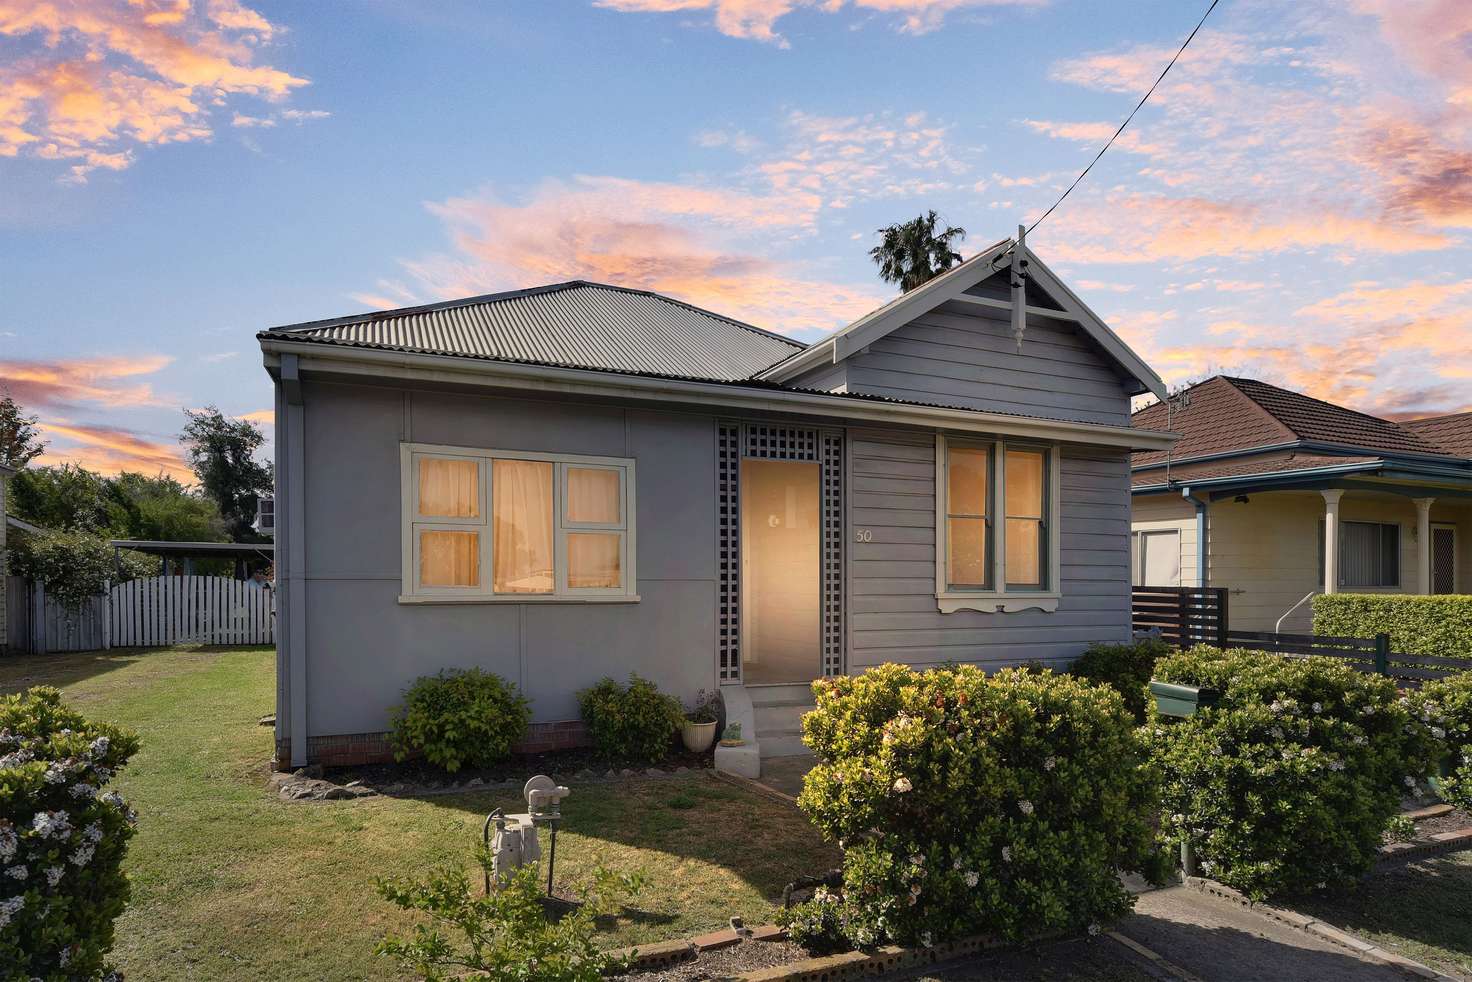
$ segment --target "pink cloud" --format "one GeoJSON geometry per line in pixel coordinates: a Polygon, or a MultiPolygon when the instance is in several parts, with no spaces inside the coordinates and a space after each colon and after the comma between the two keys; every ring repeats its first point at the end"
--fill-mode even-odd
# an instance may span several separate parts
{"type": "MultiPolygon", "coordinates": [[[[786,333],[833,328],[880,304],[884,298],[875,289],[824,280],[796,264],[782,263],[741,244],[754,230],[765,244],[775,235],[801,233],[811,224],[816,203],[801,191],[756,195],[732,190],[586,176],[569,182],[546,182],[522,201],[508,202],[488,193],[429,205],[448,228],[452,251],[403,263],[425,292],[436,297],[456,297],[578,278],[654,290],[786,333]]],[[[357,299],[374,305],[398,299],[363,293],[357,299]]]]}
{"type": "Polygon", "coordinates": [[[44,421],[38,426],[50,443],[43,455],[36,460],[40,464],[72,463],[105,474],[113,474],[126,470],[152,475],[162,473],[186,483],[193,483],[195,476],[185,461],[177,442],[163,442],[132,430],[99,424],[73,423],[66,421],[44,421]]]}
{"type": "Polygon", "coordinates": [[[17,402],[35,409],[62,407],[85,403],[116,408],[155,406],[163,405],[147,382],[136,381],[139,377],[155,374],[173,361],[171,357],[159,355],[142,356],[117,356],[47,361],[0,361],[0,391],[8,392],[17,402]]]}
{"type": "Polygon", "coordinates": [[[254,62],[261,45],[271,40],[278,29],[258,13],[234,0],[212,0],[199,12],[186,0],[168,3],[157,0],[0,0],[0,38],[16,46],[0,70],[0,157],[25,153],[70,162],[71,179],[81,181],[98,166],[120,169],[132,161],[134,147],[201,140],[211,137],[214,108],[230,96],[250,96],[277,101],[308,82],[285,71],[254,62]]]}

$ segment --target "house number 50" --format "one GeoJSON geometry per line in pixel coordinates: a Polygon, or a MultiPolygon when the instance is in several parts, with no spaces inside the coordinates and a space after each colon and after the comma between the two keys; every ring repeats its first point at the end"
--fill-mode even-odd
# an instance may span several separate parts
{"type": "Polygon", "coordinates": [[[872,541],[872,531],[868,529],[858,529],[855,533],[855,541],[863,543],[867,543],[872,541]]]}

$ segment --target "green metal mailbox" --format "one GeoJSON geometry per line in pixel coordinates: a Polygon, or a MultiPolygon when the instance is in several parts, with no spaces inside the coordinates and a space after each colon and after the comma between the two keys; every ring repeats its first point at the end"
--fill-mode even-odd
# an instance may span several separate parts
{"type": "Polygon", "coordinates": [[[1164,716],[1187,718],[1194,716],[1199,708],[1211,707],[1220,699],[1220,693],[1211,689],[1168,683],[1152,679],[1149,684],[1150,691],[1155,699],[1158,712],[1164,716]]]}

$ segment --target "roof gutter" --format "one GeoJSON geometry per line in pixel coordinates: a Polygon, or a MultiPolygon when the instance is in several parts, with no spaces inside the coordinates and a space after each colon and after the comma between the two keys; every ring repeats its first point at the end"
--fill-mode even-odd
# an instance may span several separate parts
{"type": "Polygon", "coordinates": [[[1361,445],[1296,439],[1277,443],[1232,449],[1211,453],[1151,461],[1132,465],[1131,470],[1137,472],[1170,467],[1290,450],[1325,451],[1333,453],[1361,455],[1373,455],[1387,459],[1414,463],[1439,464],[1456,467],[1457,458],[1447,454],[1432,454],[1407,451],[1384,451],[1361,445]]]}
{"type": "Polygon", "coordinates": [[[394,377],[410,380],[622,399],[640,399],[720,407],[726,410],[776,412],[891,425],[906,425],[1065,441],[1138,450],[1165,450],[1178,438],[1176,434],[1136,428],[1045,419],[817,394],[739,383],[729,384],[649,377],[598,371],[472,359],[456,356],[331,345],[318,342],[262,337],[260,342],[268,368],[279,369],[295,356],[299,373],[318,372],[373,378],[394,377]]]}
{"type": "Polygon", "coordinates": [[[1132,488],[1133,494],[1171,490],[1182,488],[1186,491],[1196,487],[1210,487],[1237,483],[1290,478],[1327,476],[1381,470],[1385,465],[1384,461],[1274,472],[1263,472],[1147,485],[1137,485],[1132,488]]]}

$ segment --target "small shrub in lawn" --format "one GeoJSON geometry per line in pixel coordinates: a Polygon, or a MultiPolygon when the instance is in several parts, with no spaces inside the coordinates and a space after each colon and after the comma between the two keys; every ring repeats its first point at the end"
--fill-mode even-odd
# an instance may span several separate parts
{"type": "MultiPolygon", "coordinates": [[[[380,878],[378,892],[397,908],[427,914],[432,922],[417,926],[412,937],[385,936],[374,949],[379,956],[396,959],[402,968],[426,980],[470,977],[523,982],[600,982],[606,973],[628,969],[631,960],[602,951],[596,942],[596,917],[615,912],[618,904],[643,888],[643,874],[616,874],[601,868],[594,870],[592,884],[580,892],[581,904],[557,920],[546,915],[536,865],[522,866],[488,895],[482,895],[461,869],[440,869],[421,882],[380,878]],[[458,942],[448,931],[464,936],[458,942]]],[[[476,853],[483,872],[493,875],[489,853],[482,848],[476,853]]]]}
{"type": "Polygon", "coordinates": [[[822,891],[786,913],[784,922],[796,941],[815,950],[944,940],[982,930],[1015,939],[1096,925],[1127,912],[1133,902],[1118,880],[1119,869],[1162,873],[1148,820],[1158,792],[1143,738],[1114,691],[1059,674],[1008,669],[989,677],[975,666],[961,665],[921,673],[887,664],[859,675],[815,682],[816,709],[803,719],[804,737],[817,756],[798,803],[822,832],[844,848],[842,892],[822,891]]]}
{"type": "Polygon", "coordinates": [[[1138,722],[1145,722],[1149,684],[1156,662],[1170,653],[1170,646],[1158,638],[1143,638],[1127,644],[1094,643],[1069,668],[1070,673],[1091,682],[1110,686],[1120,693],[1127,708],[1138,722]]]}
{"type": "Polygon", "coordinates": [[[531,715],[529,702],[509,682],[495,674],[474,669],[442,671],[437,675],[419,677],[405,693],[403,704],[394,709],[391,737],[397,759],[402,760],[414,752],[422,753],[428,761],[452,773],[464,766],[483,767],[507,756],[527,730],[531,715]]]}
{"type": "Polygon", "coordinates": [[[1426,683],[1416,695],[1414,708],[1435,739],[1441,740],[1441,760],[1448,772],[1441,782],[1441,794],[1446,801],[1464,809],[1472,810],[1472,672],[1463,672],[1445,679],[1426,683]]]}
{"type": "Polygon", "coordinates": [[[1421,793],[1419,783],[1435,753],[1435,741],[1390,680],[1358,672],[1335,658],[1290,659],[1264,652],[1200,647],[1162,659],[1154,671],[1161,681],[1212,688],[1222,694],[1219,702],[1182,721],[1159,717],[1152,704],[1147,727],[1164,780],[1161,833],[1177,843],[1187,836],[1195,843],[1204,873],[1257,899],[1350,883],[1370,869],[1403,797],[1421,793]]]}
{"type": "Polygon", "coordinates": [[[138,749],[137,736],[113,726],[92,722],[64,706],[56,688],[38,687],[19,695],[0,697],[0,976],[9,979],[94,979],[109,971],[104,961],[113,944],[114,921],[128,903],[130,885],[120,868],[135,818],[119,794],[102,789],[138,749]]]}
{"type": "Polygon", "coordinates": [[[609,758],[648,761],[662,759],[669,753],[673,737],[684,719],[683,707],[675,697],[659,692],[655,683],[631,673],[627,687],[608,677],[578,694],[579,709],[595,748],[602,755],[609,758]]]}

